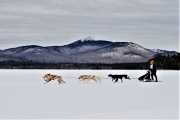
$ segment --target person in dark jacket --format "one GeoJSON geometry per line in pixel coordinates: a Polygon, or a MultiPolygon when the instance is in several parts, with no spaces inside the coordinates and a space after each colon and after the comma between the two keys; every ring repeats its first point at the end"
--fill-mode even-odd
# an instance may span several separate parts
{"type": "Polygon", "coordinates": [[[150,67],[151,77],[153,81],[153,77],[154,75],[156,79],[155,82],[158,82],[156,72],[156,70],[157,72],[156,67],[154,63],[154,60],[151,60],[150,63],[150,67]]]}

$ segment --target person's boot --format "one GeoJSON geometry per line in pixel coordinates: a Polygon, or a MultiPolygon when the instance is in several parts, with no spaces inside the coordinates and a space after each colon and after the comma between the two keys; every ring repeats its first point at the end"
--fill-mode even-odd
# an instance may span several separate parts
{"type": "Polygon", "coordinates": [[[158,82],[157,77],[156,75],[156,81],[154,82],[158,82]]]}

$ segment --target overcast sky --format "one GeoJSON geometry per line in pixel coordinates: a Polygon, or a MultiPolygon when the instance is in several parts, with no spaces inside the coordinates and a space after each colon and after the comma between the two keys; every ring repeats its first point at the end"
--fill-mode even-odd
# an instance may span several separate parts
{"type": "Polygon", "coordinates": [[[105,40],[121,42],[133,42],[138,44],[146,48],[153,49],[157,49],[172,50],[179,51],[179,0],[0,0],[0,50],[19,46],[30,45],[53,46],[57,45],[59,46],[71,43],[77,40],[90,36],[97,40],[105,40]]]}

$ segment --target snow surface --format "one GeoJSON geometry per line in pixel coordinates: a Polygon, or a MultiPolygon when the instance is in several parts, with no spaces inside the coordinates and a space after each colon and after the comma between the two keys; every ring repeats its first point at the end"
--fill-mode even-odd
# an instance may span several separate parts
{"type": "Polygon", "coordinates": [[[160,82],[140,82],[136,79],[127,80],[123,79],[124,82],[113,83],[110,79],[104,79],[110,74],[128,74],[132,78],[137,78],[146,73],[146,70],[0,70],[1,79],[0,80],[0,119],[67,119],[65,118],[72,119],[115,119],[113,118],[120,119],[179,119],[179,71],[164,71],[158,70],[157,75],[160,82]],[[78,82],[78,76],[82,74],[89,74],[103,76],[102,83],[96,83],[93,81],[91,81],[87,84],[83,84],[83,82],[78,82]],[[63,78],[66,83],[64,84],[60,84],[56,81],[52,81],[44,85],[43,75],[48,73],[63,76],[63,78]]]}

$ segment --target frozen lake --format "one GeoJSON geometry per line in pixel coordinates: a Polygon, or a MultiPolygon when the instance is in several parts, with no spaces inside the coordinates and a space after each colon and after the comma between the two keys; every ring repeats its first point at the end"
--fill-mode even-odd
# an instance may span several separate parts
{"type": "Polygon", "coordinates": [[[47,119],[94,119],[114,119],[112,118],[121,119],[179,119],[179,71],[163,71],[159,70],[157,74],[159,82],[140,82],[136,79],[127,80],[123,79],[124,82],[113,83],[110,79],[102,79],[102,83],[95,83],[94,81],[90,81],[88,84],[84,84],[77,79],[81,74],[96,75],[101,76],[104,78],[108,78],[108,74],[128,74],[132,78],[137,78],[146,73],[146,70],[0,70],[1,79],[0,80],[0,119],[47,119]],[[64,84],[60,84],[56,81],[51,81],[44,85],[43,75],[49,73],[56,75],[60,75],[66,83],[64,84]]]}

